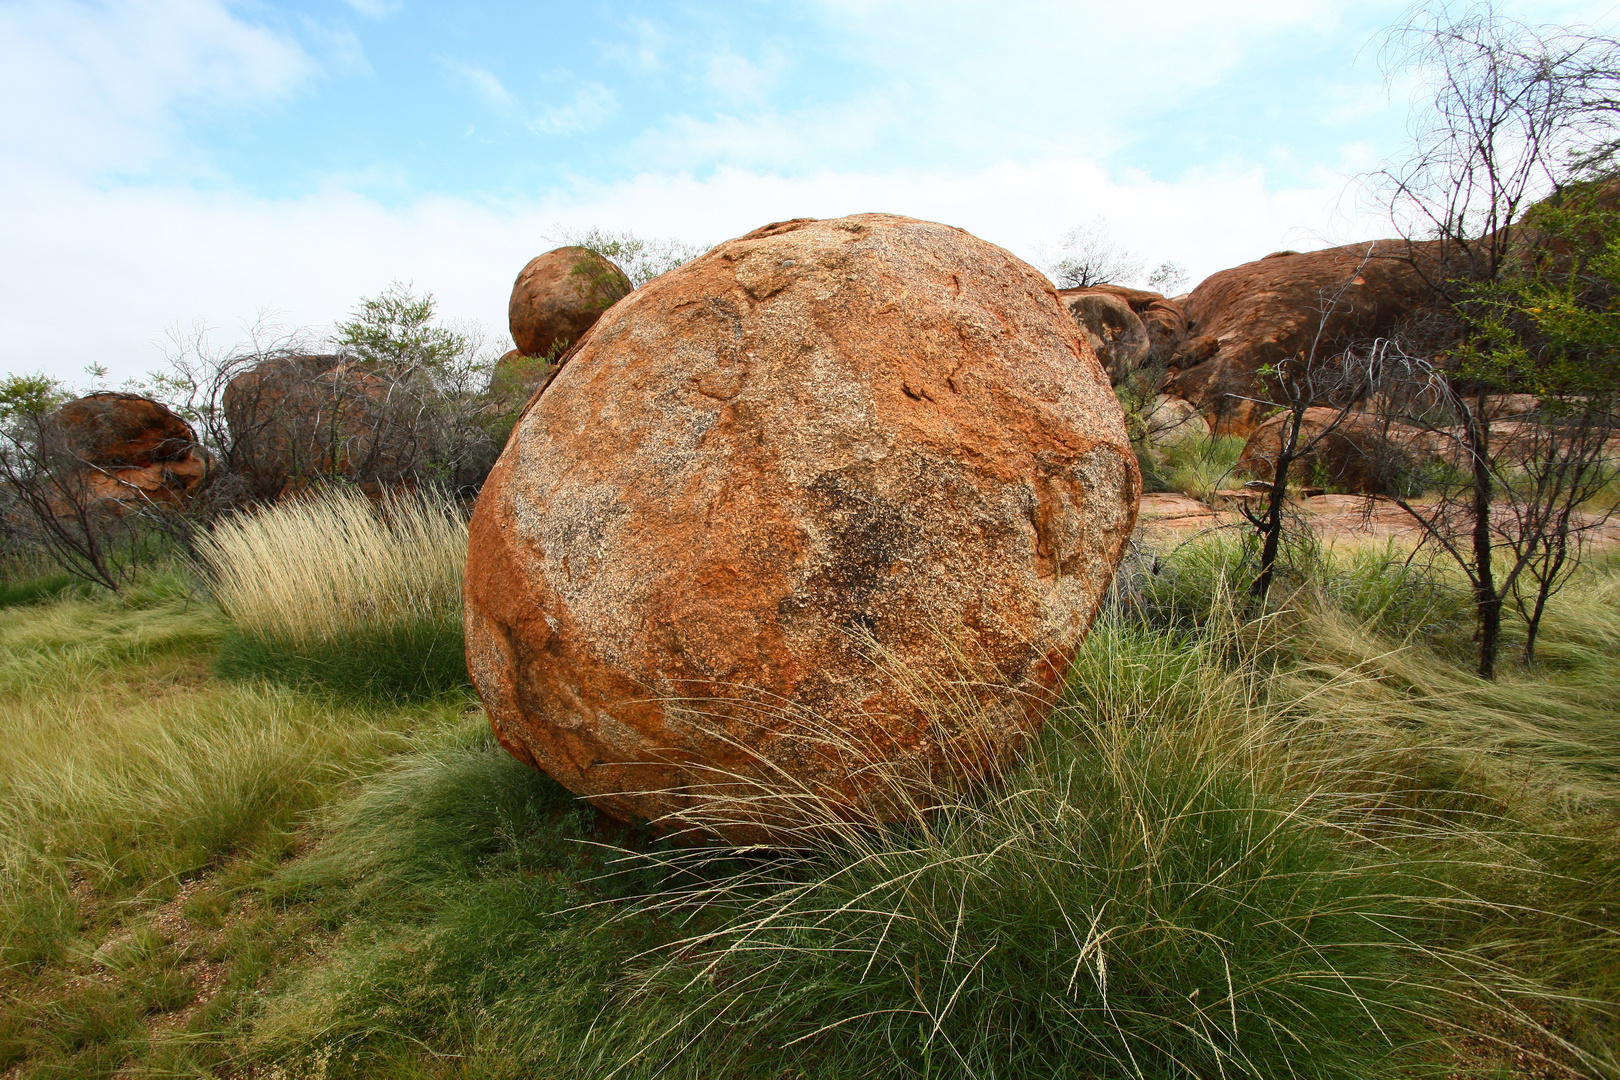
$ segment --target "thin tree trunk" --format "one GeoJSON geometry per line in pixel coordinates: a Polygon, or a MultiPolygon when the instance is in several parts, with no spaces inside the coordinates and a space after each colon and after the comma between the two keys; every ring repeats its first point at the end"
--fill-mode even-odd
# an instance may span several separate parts
{"type": "Polygon", "coordinates": [[[1296,401],[1285,436],[1280,433],[1277,463],[1268,501],[1259,571],[1251,587],[1251,592],[1257,601],[1264,602],[1271,586],[1280,547],[1281,521],[1289,474],[1305,409],[1296,401]]]}
{"type": "Polygon", "coordinates": [[[1488,428],[1484,420],[1485,394],[1482,388],[1477,394],[1474,408],[1465,416],[1464,431],[1473,479],[1473,549],[1475,600],[1480,632],[1480,659],[1478,671],[1482,678],[1493,679],[1499,644],[1503,601],[1496,588],[1493,571],[1493,552],[1490,533],[1493,485],[1489,459],[1488,428]]]}

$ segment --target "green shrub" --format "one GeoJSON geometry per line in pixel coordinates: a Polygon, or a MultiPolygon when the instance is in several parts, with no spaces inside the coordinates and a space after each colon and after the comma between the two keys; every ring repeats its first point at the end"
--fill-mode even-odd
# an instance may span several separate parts
{"type": "Polygon", "coordinates": [[[221,650],[216,671],[232,678],[260,677],[304,687],[320,686],[346,696],[398,701],[423,699],[468,687],[461,610],[461,579],[466,556],[467,524],[456,506],[425,496],[395,496],[375,504],[351,488],[329,488],[312,496],[284,503],[218,527],[202,547],[214,595],[235,627],[221,650]]]}

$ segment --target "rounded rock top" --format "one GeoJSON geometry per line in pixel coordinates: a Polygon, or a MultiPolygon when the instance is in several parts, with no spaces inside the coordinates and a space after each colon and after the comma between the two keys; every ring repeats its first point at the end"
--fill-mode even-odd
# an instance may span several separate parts
{"type": "Polygon", "coordinates": [[[724,244],[617,302],[518,423],[474,511],[466,581],[468,664],[502,746],[616,816],[748,842],[781,842],[808,821],[872,821],[985,777],[1038,728],[1111,580],[1135,521],[1141,481],[1109,380],[1045,277],[1009,253],[953,227],[887,214],[775,223],[724,244]]]}
{"type": "Polygon", "coordinates": [[[509,303],[509,330],[521,355],[553,359],[590,329],[602,312],[632,290],[632,283],[622,270],[607,258],[582,246],[563,246],[533,258],[522,270],[515,281],[509,303]]]}

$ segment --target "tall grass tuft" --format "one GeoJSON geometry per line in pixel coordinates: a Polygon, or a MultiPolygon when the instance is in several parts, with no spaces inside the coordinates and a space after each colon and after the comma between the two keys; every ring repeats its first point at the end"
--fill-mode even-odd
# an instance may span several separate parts
{"type": "Polygon", "coordinates": [[[1235,466],[1245,446],[1245,439],[1238,436],[1213,435],[1207,438],[1185,438],[1170,444],[1163,449],[1163,458],[1158,471],[1167,490],[1176,491],[1204,501],[1212,493],[1232,485],[1235,466]]]}
{"type": "Polygon", "coordinates": [[[235,627],[220,652],[216,671],[231,678],[261,677],[297,685],[318,685],[348,696],[399,701],[431,697],[467,686],[461,616],[461,583],[467,547],[467,526],[460,509],[445,500],[422,494],[394,495],[376,503],[350,488],[331,488],[235,520],[217,528],[201,548],[215,597],[235,627]]]}
{"type": "MultiPolygon", "coordinates": [[[[1451,928],[1484,905],[1462,885],[1482,871],[1510,874],[1439,817],[1405,814],[1358,761],[1363,751],[1263,700],[1264,669],[1231,663],[1232,643],[1165,634],[1126,619],[1095,627],[1067,706],[1054,716],[1041,742],[996,791],[967,802],[938,791],[934,806],[891,828],[828,828],[807,861],[766,863],[652,899],[649,909],[672,923],[695,911],[726,912],[721,924],[666,945],[597,1022],[595,1067],[608,1076],[778,1076],[797,1068],[815,1076],[1040,1076],[1368,1078],[1419,1075],[1445,1058],[1441,1043],[1469,1013],[1488,1008],[1526,1022],[1513,999],[1531,992],[1523,979],[1447,943],[1451,928]]],[[[701,877],[703,853],[662,857],[662,865],[701,877]]]]}

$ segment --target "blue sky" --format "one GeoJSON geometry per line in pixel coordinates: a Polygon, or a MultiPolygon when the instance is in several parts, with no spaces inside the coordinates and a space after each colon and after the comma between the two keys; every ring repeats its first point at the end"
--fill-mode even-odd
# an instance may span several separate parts
{"type": "MultiPolygon", "coordinates": [[[[86,363],[106,364],[115,382],[161,365],[167,336],[209,326],[223,348],[255,320],[319,329],[396,278],[436,294],[447,317],[485,326],[491,348],[504,348],[506,296],[518,268],[569,230],[594,226],[711,244],[774,219],[884,210],[951,222],[1039,263],[1068,227],[1099,222],[1151,264],[1171,258],[1199,277],[1285,246],[1309,248],[1389,231],[1357,195],[1354,177],[1400,152],[1415,83],[1386,80],[1377,63],[1379,34],[1407,5],[1329,0],[1158,3],[911,0],[734,0],[728,3],[429,3],[422,0],[0,0],[0,371],[44,371],[80,381],[86,363]]],[[[1617,4],[1517,2],[1506,9],[1524,19],[1617,29],[1617,4]]]]}

